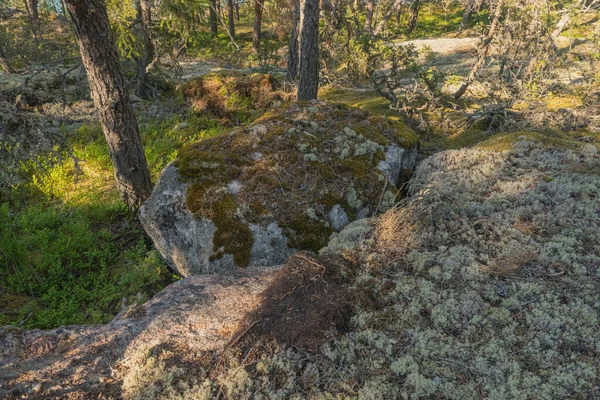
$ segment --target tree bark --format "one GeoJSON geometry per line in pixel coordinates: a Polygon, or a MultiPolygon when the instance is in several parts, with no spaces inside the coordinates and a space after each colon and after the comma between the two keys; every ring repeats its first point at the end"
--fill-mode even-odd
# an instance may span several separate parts
{"type": "Polygon", "coordinates": [[[491,44],[498,26],[502,14],[503,0],[498,0],[491,24],[487,35],[481,46],[481,51],[478,60],[472,69],[466,81],[461,86],[454,95],[455,99],[460,99],[464,94],[470,85],[475,79],[480,69],[484,64],[491,44]]]}
{"type": "Polygon", "coordinates": [[[38,0],[25,0],[26,11],[27,11],[33,23],[37,23],[39,19],[38,2],[38,0]]]}
{"type": "Polygon", "coordinates": [[[466,5],[465,3],[465,8],[459,29],[459,31],[463,31],[467,26],[472,14],[475,9],[475,0],[467,0],[466,5]]]}
{"type": "Polygon", "coordinates": [[[290,38],[288,51],[287,78],[291,81],[296,81],[298,78],[298,72],[300,60],[299,34],[300,22],[300,5],[299,0],[293,0],[293,14],[292,29],[290,34],[290,38]]]}
{"type": "Polygon", "coordinates": [[[374,10],[374,0],[367,0],[366,5],[366,13],[364,30],[369,34],[372,30],[372,22],[374,10]]]}
{"type": "Polygon", "coordinates": [[[401,5],[403,0],[395,0],[394,2],[387,11],[377,25],[374,31],[373,32],[374,35],[379,35],[383,30],[386,24],[393,14],[398,10],[401,5]]]}
{"type": "Polygon", "coordinates": [[[101,0],[66,0],[67,8],[72,19],[84,66],[88,76],[91,94],[107,142],[117,184],[121,197],[130,209],[137,209],[151,193],[152,186],[136,118],[131,105],[116,47],[113,33],[110,26],[105,3],[101,0]]]}
{"type": "Polygon", "coordinates": [[[240,0],[236,0],[235,5],[236,22],[240,23],[240,19],[239,2],[240,0]]]}
{"type": "Polygon", "coordinates": [[[38,4],[38,0],[24,0],[25,8],[29,18],[31,25],[31,30],[35,41],[38,41],[38,27],[39,21],[38,4]]]}
{"type": "Polygon", "coordinates": [[[300,53],[299,76],[299,82],[297,96],[298,101],[312,100],[317,98],[318,91],[319,75],[318,33],[319,27],[319,0],[302,0],[300,6],[300,19],[301,23],[300,36],[300,53]]]}
{"type": "Polygon", "coordinates": [[[218,34],[217,8],[217,0],[210,0],[209,15],[209,19],[211,34],[211,38],[215,38],[218,34]]]}
{"type": "Polygon", "coordinates": [[[146,91],[146,85],[147,69],[154,59],[155,53],[155,49],[151,34],[151,25],[152,21],[151,14],[151,5],[149,0],[137,0],[137,11],[140,22],[140,34],[142,41],[143,48],[142,53],[137,60],[136,93],[137,96],[144,99],[148,98],[146,91]]]}
{"type": "Polygon", "coordinates": [[[4,71],[5,73],[10,74],[14,73],[15,72],[10,63],[6,55],[2,46],[0,44],[0,66],[4,71]]]}
{"type": "Polygon", "coordinates": [[[254,53],[258,53],[260,47],[261,37],[261,28],[264,0],[254,0],[254,7],[255,11],[254,16],[254,22],[252,42],[252,49],[254,53]]]}
{"type": "Polygon", "coordinates": [[[229,35],[231,38],[235,40],[235,30],[234,13],[233,0],[228,0],[227,4],[228,12],[228,25],[229,35]]]}
{"type": "Polygon", "coordinates": [[[407,34],[411,34],[415,28],[417,24],[418,15],[420,7],[420,0],[413,0],[409,8],[409,14],[408,23],[407,34]]]}

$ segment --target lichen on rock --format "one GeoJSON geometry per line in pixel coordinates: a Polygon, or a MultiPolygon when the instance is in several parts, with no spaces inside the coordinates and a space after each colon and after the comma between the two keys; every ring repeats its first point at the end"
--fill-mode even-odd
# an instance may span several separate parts
{"type": "Polygon", "coordinates": [[[331,234],[340,230],[358,216],[362,218],[392,206],[398,192],[400,171],[410,171],[416,161],[416,139],[412,132],[403,124],[340,105],[319,102],[290,104],[270,111],[253,124],[226,134],[194,143],[182,148],[177,159],[169,169],[171,175],[176,170],[177,182],[170,178],[167,184],[161,179],[149,201],[141,209],[140,216],[150,235],[158,245],[173,268],[190,273],[257,265],[261,252],[280,255],[266,258],[280,263],[295,250],[317,251],[326,245],[331,234]],[[214,232],[193,236],[176,232],[169,225],[171,211],[181,213],[182,209],[213,228],[214,232]],[[256,247],[255,231],[278,227],[283,236],[256,247]],[[172,193],[173,185],[180,187],[176,208],[158,206],[165,193],[172,193]],[[188,255],[175,260],[172,253],[188,255]],[[207,241],[213,249],[206,255],[207,241]],[[182,262],[193,267],[176,266],[182,262]]]}

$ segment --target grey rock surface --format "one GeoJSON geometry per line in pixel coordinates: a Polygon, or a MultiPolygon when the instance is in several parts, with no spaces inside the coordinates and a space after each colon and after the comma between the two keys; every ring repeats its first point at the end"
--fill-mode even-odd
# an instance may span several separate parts
{"type": "Polygon", "coordinates": [[[328,214],[328,218],[329,222],[333,228],[337,231],[341,230],[343,228],[350,223],[350,219],[344,209],[337,203],[330,211],[328,214]]]}
{"type": "Polygon", "coordinates": [[[377,167],[379,170],[385,174],[389,181],[395,185],[399,185],[400,178],[404,175],[412,172],[416,166],[417,162],[417,149],[414,147],[407,149],[397,146],[387,146],[385,152],[385,160],[380,161],[377,167]]]}
{"type": "MultiPolygon", "coordinates": [[[[163,170],[151,196],[139,210],[139,218],[146,232],[153,241],[156,248],[167,263],[173,270],[185,277],[200,274],[221,273],[230,274],[239,268],[234,264],[233,255],[227,254],[218,259],[210,260],[213,253],[213,237],[216,230],[215,224],[209,219],[195,217],[186,206],[186,195],[189,184],[180,181],[176,167],[172,163],[163,170]]],[[[275,222],[264,225],[248,224],[255,240],[251,248],[249,267],[278,265],[284,263],[294,250],[287,248],[287,240],[275,222]]]]}
{"type": "Polygon", "coordinates": [[[130,308],[109,323],[102,325],[61,327],[53,330],[32,330],[26,331],[11,327],[0,329],[0,398],[20,398],[26,392],[29,399],[74,398],[135,398],[123,384],[131,370],[140,367],[135,361],[145,354],[164,348],[186,349],[178,357],[218,352],[228,343],[244,316],[258,305],[258,297],[271,281],[277,268],[254,268],[236,271],[232,276],[214,275],[192,277],[173,283],[145,304],[130,308]]]}

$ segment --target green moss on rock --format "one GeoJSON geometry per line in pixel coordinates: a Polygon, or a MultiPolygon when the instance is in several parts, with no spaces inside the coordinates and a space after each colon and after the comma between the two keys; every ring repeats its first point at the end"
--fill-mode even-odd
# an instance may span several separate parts
{"type": "Polygon", "coordinates": [[[235,264],[241,267],[247,266],[250,258],[250,250],[253,243],[253,237],[251,232],[247,223],[240,221],[236,216],[237,205],[230,195],[226,195],[222,200],[213,204],[213,221],[217,229],[214,234],[213,243],[214,252],[213,259],[218,259],[224,254],[232,254],[235,264]]]}
{"type": "Polygon", "coordinates": [[[253,125],[230,133],[191,144],[181,151],[176,162],[181,178],[190,184],[187,195],[187,207],[197,216],[213,220],[217,228],[214,239],[213,260],[231,253],[238,266],[248,265],[253,237],[247,223],[259,224],[274,221],[282,228],[291,248],[316,251],[323,247],[334,230],[329,224],[328,213],[337,205],[341,206],[352,220],[363,205],[376,211],[386,185],[376,165],[385,158],[385,146],[416,144],[414,134],[401,130],[399,125],[380,116],[373,116],[366,112],[341,105],[320,103],[296,103],[268,112],[253,125]],[[241,189],[231,193],[227,187],[234,179],[241,189]]]}

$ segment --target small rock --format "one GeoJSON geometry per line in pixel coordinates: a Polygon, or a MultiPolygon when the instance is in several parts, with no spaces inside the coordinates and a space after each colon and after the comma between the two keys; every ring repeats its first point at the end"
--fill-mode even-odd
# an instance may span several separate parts
{"type": "Polygon", "coordinates": [[[320,110],[316,107],[310,107],[306,110],[310,113],[313,114],[318,112],[320,110]]]}
{"type": "Polygon", "coordinates": [[[328,214],[328,219],[331,225],[336,231],[340,230],[350,223],[350,219],[344,209],[337,203],[330,211],[328,214]]]}
{"type": "Polygon", "coordinates": [[[288,129],[287,133],[290,134],[290,135],[295,133],[296,131],[296,129],[295,128],[291,128],[289,129],[288,129]]]}
{"type": "Polygon", "coordinates": [[[229,193],[234,194],[236,194],[240,192],[243,187],[243,185],[237,180],[232,180],[227,186],[229,193]]]}
{"type": "Polygon", "coordinates": [[[315,122],[314,121],[310,121],[309,124],[310,128],[314,130],[318,130],[319,129],[319,125],[315,122]]]}
{"type": "Polygon", "coordinates": [[[250,157],[253,161],[255,161],[259,160],[263,158],[263,154],[260,152],[255,152],[251,154],[250,157]]]}
{"type": "Polygon", "coordinates": [[[255,134],[259,135],[263,135],[267,133],[267,128],[266,126],[261,124],[258,124],[251,127],[250,126],[250,131],[255,134]]]}
{"type": "Polygon", "coordinates": [[[368,207],[364,207],[357,212],[356,217],[357,220],[366,218],[369,216],[370,212],[369,208],[368,207]]]}
{"type": "Polygon", "coordinates": [[[183,129],[189,127],[189,123],[187,122],[182,122],[178,124],[175,127],[176,130],[183,129]]]}

